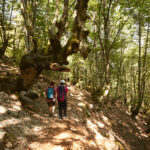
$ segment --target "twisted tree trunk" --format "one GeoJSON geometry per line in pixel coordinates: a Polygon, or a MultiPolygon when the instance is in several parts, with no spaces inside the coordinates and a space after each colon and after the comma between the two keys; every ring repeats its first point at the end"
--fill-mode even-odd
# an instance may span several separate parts
{"type": "Polygon", "coordinates": [[[28,89],[31,86],[36,82],[37,78],[42,71],[43,69],[57,71],[69,71],[69,69],[64,66],[64,65],[68,64],[67,59],[68,56],[79,51],[85,59],[90,51],[88,47],[87,40],[87,36],[89,32],[85,30],[85,22],[87,18],[87,17],[86,13],[88,4],[88,0],[78,0],[76,6],[76,15],[72,31],[73,33],[71,37],[68,40],[65,46],[63,47],[61,46],[60,39],[66,29],[66,25],[68,18],[68,0],[64,0],[64,11],[62,17],[59,22],[55,21],[55,27],[58,29],[56,34],[55,32],[55,35],[51,29],[49,31],[49,38],[48,53],[47,55],[44,54],[39,52],[39,48],[38,41],[35,36],[34,34],[34,30],[31,23],[26,10],[26,5],[27,5],[25,0],[21,0],[22,7],[21,11],[24,19],[24,23],[27,31],[32,40],[33,46],[33,50],[28,54],[22,57],[20,66],[21,74],[19,81],[19,85],[21,85],[22,86],[18,88],[24,89],[28,89]]]}

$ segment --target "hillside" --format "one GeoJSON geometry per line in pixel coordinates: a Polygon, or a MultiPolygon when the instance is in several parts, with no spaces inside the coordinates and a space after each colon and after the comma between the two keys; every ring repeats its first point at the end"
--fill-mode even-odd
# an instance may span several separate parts
{"type": "MultiPolygon", "coordinates": [[[[126,109],[121,102],[118,102],[112,106],[103,106],[99,111],[95,111],[96,105],[92,101],[89,93],[74,86],[68,84],[69,89],[68,106],[68,117],[62,120],[58,120],[57,111],[55,117],[49,117],[48,112],[47,104],[45,103],[45,99],[42,94],[46,88],[46,83],[41,76],[38,82],[34,85],[33,90],[37,92],[39,96],[38,98],[33,100],[34,105],[32,107],[28,107],[22,106],[17,93],[10,93],[0,92],[0,149],[3,150],[71,150],[150,150],[150,137],[144,133],[146,127],[144,121],[138,116],[136,120],[132,120],[129,114],[126,109]]],[[[14,67],[10,67],[8,64],[0,63],[0,72],[7,76],[9,70],[13,74],[18,73],[18,68],[14,67]]]]}

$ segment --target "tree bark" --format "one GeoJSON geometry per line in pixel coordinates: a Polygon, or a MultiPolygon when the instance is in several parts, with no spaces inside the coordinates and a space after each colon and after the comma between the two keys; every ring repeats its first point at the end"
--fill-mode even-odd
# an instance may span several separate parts
{"type": "Polygon", "coordinates": [[[142,99],[141,95],[142,97],[141,88],[141,47],[142,49],[141,44],[142,33],[141,20],[141,15],[139,11],[139,32],[138,30],[139,38],[139,53],[138,68],[138,103],[135,109],[134,111],[133,109],[132,116],[131,114],[132,118],[135,118],[138,114],[142,104],[142,99]]]}
{"type": "Polygon", "coordinates": [[[33,27],[31,23],[30,25],[30,19],[28,18],[28,14],[26,10],[26,2],[25,0],[21,0],[22,8],[22,14],[24,19],[24,23],[27,30],[30,36],[32,37],[34,45],[33,51],[23,57],[22,56],[20,67],[21,73],[22,89],[27,89],[33,85],[36,81],[38,76],[42,71],[44,69],[48,70],[61,71],[69,71],[69,69],[64,66],[64,65],[68,64],[67,59],[68,56],[79,51],[85,59],[90,51],[87,44],[87,39],[88,31],[85,30],[85,22],[87,18],[86,12],[88,4],[88,0],[78,0],[77,3],[76,9],[77,13],[72,30],[73,34],[68,40],[67,44],[63,47],[61,46],[60,42],[60,38],[63,34],[63,32],[67,29],[65,28],[68,18],[68,0],[64,0],[64,12],[60,21],[61,22],[56,22],[56,27],[59,31],[55,34],[51,34],[51,29],[49,33],[50,35],[50,44],[48,47],[48,52],[47,56],[43,54],[38,51],[38,43],[36,37],[35,38],[33,27]]]}
{"type": "Polygon", "coordinates": [[[5,7],[6,1],[4,0],[2,0],[2,12],[1,16],[2,14],[1,18],[0,23],[1,21],[2,33],[2,38],[3,36],[2,43],[2,47],[0,49],[0,58],[4,56],[6,50],[8,45],[8,41],[9,39],[6,34],[6,29],[4,24],[5,16],[5,7]]]}
{"type": "Polygon", "coordinates": [[[104,35],[103,39],[104,37],[103,43],[102,41],[100,37],[99,37],[103,52],[104,52],[104,63],[105,79],[105,84],[102,90],[104,91],[101,93],[103,93],[100,97],[99,102],[102,102],[104,98],[105,99],[105,103],[106,103],[106,99],[108,98],[110,87],[110,75],[109,73],[110,69],[109,71],[110,63],[110,43],[109,45],[110,41],[109,37],[110,31],[110,11],[112,4],[112,0],[110,0],[108,5],[107,7],[107,2],[103,1],[103,3],[101,0],[101,3],[103,7],[101,7],[103,16],[104,26],[104,35]]]}
{"type": "Polygon", "coordinates": [[[149,29],[149,25],[148,23],[147,31],[147,35],[145,44],[145,48],[143,62],[142,75],[142,83],[141,87],[142,97],[141,95],[142,101],[144,99],[145,91],[145,85],[146,73],[147,69],[146,71],[147,57],[147,52],[149,40],[149,33],[150,27],[149,29]]]}
{"type": "Polygon", "coordinates": [[[116,90],[115,97],[118,97],[118,91],[120,83],[121,74],[123,73],[121,73],[122,69],[121,71],[123,59],[122,54],[123,56],[123,48],[121,48],[120,57],[120,62],[118,71],[117,76],[117,81],[116,90]]]}

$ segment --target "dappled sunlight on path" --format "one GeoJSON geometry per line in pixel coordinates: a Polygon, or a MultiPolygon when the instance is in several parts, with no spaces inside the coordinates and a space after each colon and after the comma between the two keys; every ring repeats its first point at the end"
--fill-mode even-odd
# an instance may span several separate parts
{"type": "MultiPolygon", "coordinates": [[[[148,143],[148,139],[142,130],[143,130],[142,122],[136,121],[131,120],[129,116],[125,111],[123,107],[119,103],[115,106],[103,108],[98,112],[93,111],[95,105],[92,101],[90,95],[87,91],[82,90],[72,86],[69,87],[68,108],[67,118],[60,120],[58,118],[58,114],[54,117],[49,117],[48,114],[37,113],[27,110],[22,109],[21,105],[17,99],[12,99],[12,96],[10,96],[10,100],[4,101],[6,100],[0,100],[0,114],[2,115],[0,118],[0,134],[3,135],[0,139],[0,143],[3,140],[2,144],[10,150],[12,146],[14,150],[120,150],[149,150],[148,143]],[[14,140],[10,139],[13,137],[14,140]]],[[[39,97],[38,100],[44,107],[45,100],[43,97],[39,97]]],[[[57,109],[56,113],[59,114],[57,109]]]]}
{"type": "Polygon", "coordinates": [[[40,139],[31,140],[31,144],[28,146],[32,149],[38,150],[43,149],[63,149],[80,150],[85,149],[90,150],[88,149],[95,150],[104,150],[102,149],[111,150],[117,150],[119,146],[115,143],[115,137],[114,137],[112,132],[108,131],[105,126],[109,126],[111,124],[106,116],[102,115],[101,116],[101,120],[96,119],[98,118],[88,118],[84,109],[90,105],[90,100],[91,100],[90,96],[86,91],[84,94],[84,91],[79,89],[72,86],[71,85],[70,89],[68,101],[68,118],[61,121],[56,118],[50,118],[49,121],[47,129],[44,129],[43,132],[39,138],[40,139]]]}

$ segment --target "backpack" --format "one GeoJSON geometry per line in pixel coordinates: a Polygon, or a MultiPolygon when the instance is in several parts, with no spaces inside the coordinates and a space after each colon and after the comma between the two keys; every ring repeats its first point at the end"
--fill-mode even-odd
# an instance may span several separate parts
{"type": "Polygon", "coordinates": [[[58,99],[59,101],[63,101],[66,100],[66,91],[65,86],[59,86],[58,89],[58,99]]]}
{"type": "Polygon", "coordinates": [[[47,94],[47,98],[49,99],[53,99],[54,97],[54,88],[48,87],[47,94]]]}

